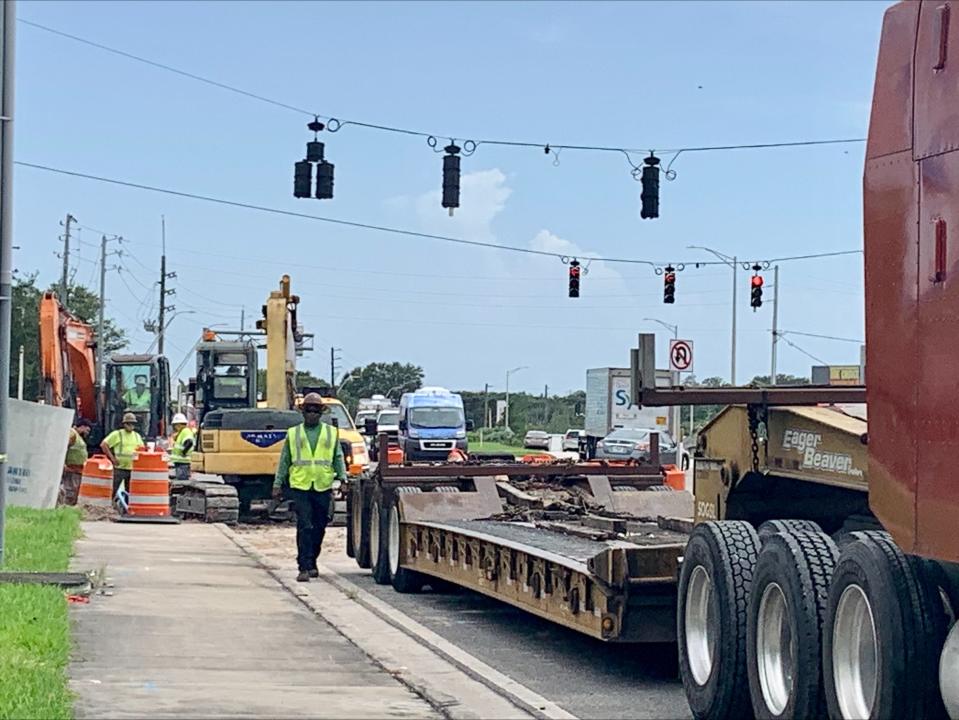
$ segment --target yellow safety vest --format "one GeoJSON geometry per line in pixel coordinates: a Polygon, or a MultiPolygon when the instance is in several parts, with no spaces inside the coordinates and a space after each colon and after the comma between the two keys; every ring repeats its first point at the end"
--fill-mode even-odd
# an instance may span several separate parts
{"type": "Polygon", "coordinates": [[[184,427],[175,437],[173,447],[170,453],[170,460],[175,464],[185,464],[190,462],[190,453],[192,453],[192,449],[188,452],[184,449],[184,445],[187,440],[193,440],[195,445],[195,434],[192,429],[188,427],[184,427]]]}
{"type": "Polygon", "coordinates": [[[83,437],[75,429],[71,429],[71,435],[72,439],[68,447],[65,459],[65,465],[69,467],[82,467],[85,463],[88,457],[88,452],[86,443],[83,437]]]}
{"type": "Polygon", "coordinates": [[[289,476],[290,488],[305,490],[313,489],[320,492],[330,490],[335,478],[333,463],[338,436],[337,428],[325,423],[321,423],[319,435],[315,449],[311,450],[304,424],[289,428],[287,434],[291,457],[289,476]]]}
{"type": "Polygon", "coordinates": [[[133,455],[136,449],[144,445],[144,442],[140,434],[135,431],[127,431],[124,429],[119,429],[110,433],[105,440],[105,441],[112,451],[117,460],[117,467],[126,470],[132,469],[133,455]]]}

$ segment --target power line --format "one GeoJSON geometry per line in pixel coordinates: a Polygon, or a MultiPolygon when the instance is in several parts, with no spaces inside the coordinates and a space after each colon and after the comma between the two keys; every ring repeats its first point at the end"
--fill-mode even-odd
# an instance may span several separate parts
{"type": "MultiPolygon", "coordinates": [[[[375,231],[408,237],[427,239],[456,244],[554,258],[566,261],[570,257],[565,254],[433,234],[392,227],[332,218],[192,193],[100,176],[21,161],[13,161],[16,165],[58,174],[147,191],[272,214],[293,217],[342,226],[375,231]]],[[[599,257],[583,255],[583,259],[592,262],[600,262],[644,265],[655,268],[660,268],[670,263],[631,258],[599,257]]],[[[860,254],[861,249],[778,258],[774,261],[779,262],[845,255],[860,254]]],[[[722,261],[692,261],[679,264],[705,266],[727,264],[722,261]]]]}
{"type": "Polygon", "coordinates": [[[788,339],[781,333],[777,333],[777,336],[793,348],[822,365],[830,365],[827,362],[813,355],[788,339]]]}
{"type": "MultiPolygon", "coordinates": [[[[306,116],[323,119],[327,125],[327,131],[336,132],[347,125],[394,134],[426,138],[435,142],[436,137],[466,138],[466,135],[429,132],[396,126],[349,119],[344,120],[290,104],[157,61],[22,18],[17,18],[21,23],[82,44],[236,94],[306,116]]],[[[586,145],[494,139],[466,140],[474,149],[480,145],[542,149],[547,153],[566,150],[623,153],[634,171],[639,169],[629,154],[649,152],[653,147],[635,148],[605,145],[586,145]]],[[[682,153],[820,146],[826,145],[860,143],[865,142],[865,138],[832,139],[740,144],[710,145],[657,149],[662,153],[675,153],[673,161],[682,153]]]]}
{"type": "Polygon", "coordinates": [[[776,333],[780,336],[786,334],[795,335],[813,338],[823,339],[841,342],[845,342],[862,345],[864,341],[857,339],[833,336],[796,331],[786,330],[781,330],[776,333]]]}

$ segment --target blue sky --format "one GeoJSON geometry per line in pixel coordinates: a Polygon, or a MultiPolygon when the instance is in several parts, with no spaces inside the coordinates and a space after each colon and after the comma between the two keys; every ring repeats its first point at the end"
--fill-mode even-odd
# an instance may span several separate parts
{"type": "MultiPolygon", "coordinates": [[[[18,16],[329,116],[419,129],[446,137],[663,148],[865,136],[882,13],[888,2],[768,3],[232,3],[20,2],[18,16]]],[[[422,139],[349,127],[323,137],[337,174],[334,201],[294,200],[291,164],[303,157],[307,117],[127,60],[21,24],[17,40],[16,159],[300,212],[577,255],[692,262],[711,258],[686,246],[703,245],[753,259],[862,248],[862,145],[681,155],[675,182],[663,182],[659,220],[639,220],[639,191],[622,156],[563,151],[558,168],[541,150],[482,146],[463,162],[462,206],[451,219],[438,203],[442,161],[422,139]]],[[[121,271],[108,274],[108,310],[131,332],[132,350],[143,350],[153,338],[139,326],[155,307],[161,214],[166,216],[168,255],[178,310],[167,339],[174,367],[186,356],[204,324],[238,325],[243,306],[250,324],[283,271],[291,274],[305,325],[316,334],[316,351],[301,359],[301,367],[328,376],[330,345],[341,348],[344,368],[373,361],[407,360],[424,366],[428,382],[456,388],[502,387],[507,368],[530,366],[511,378],[512,388],[559,392],[584,387],[587,367],[626,365],[637,332],[657,331],[665,358],[666,331],[642,318],[660,317],[695,342],[697,376],[728,375],[731,272],[723,267],[688,268],[678,275],[675,306],[662,304],[662,279],[645,266],[593,262],[578,301],[566,298],[566,269],[559,260],[385,235],[111,186],[19,167],[15,187],[16,266],[53,283],[59,276],[60,220],[70,211],[83,226],[75,277],[94,288],[97,229],[127,237],[121,271]]],[[[781,265],[780,328],[857,339],[863,337],[862,256],[781,265]]],[[[771,291],[758,313],[748,307],[748,274],[740,270],[738,381],[770,372],[771,291]]],[[[858,363],[858,345],[791,335],[787,339],[827,363],[858,363]]],[[[807,375],[814,360],[781,342],[779,371],[807,375]]]]}

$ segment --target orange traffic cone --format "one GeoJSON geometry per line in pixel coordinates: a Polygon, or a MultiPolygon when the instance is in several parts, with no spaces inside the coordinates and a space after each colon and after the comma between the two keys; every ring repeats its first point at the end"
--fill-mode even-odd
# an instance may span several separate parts
{"type": "Polygon", "coordinates": [[[134,453],[128,493],[128,514],[118,519],[122,522],[173,523],[179,523],[179,519],[170,514],[169,471],[165,454],[161,451],[139,450],[134,453]]]}

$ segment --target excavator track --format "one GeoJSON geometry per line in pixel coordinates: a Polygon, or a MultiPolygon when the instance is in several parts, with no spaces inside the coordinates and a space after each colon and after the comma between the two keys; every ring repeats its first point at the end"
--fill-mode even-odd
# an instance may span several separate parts
{"type": "Polygon", "coordinates": [[[239,517],[239,499],[236,488],[224,483],[198,481],[174,482],[170,488],[174,499],[173,511],[178,517],[197,518],[209,523],[220,522],[231,525],[237,524],[239,517]]]}

